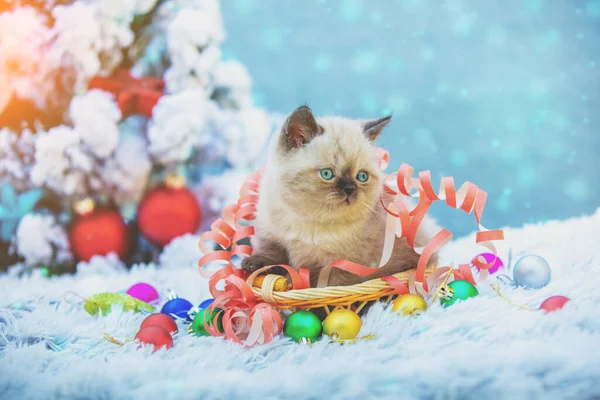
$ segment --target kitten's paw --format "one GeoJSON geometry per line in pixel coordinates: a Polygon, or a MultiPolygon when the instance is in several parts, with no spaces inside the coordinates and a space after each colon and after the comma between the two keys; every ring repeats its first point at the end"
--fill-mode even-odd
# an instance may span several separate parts
{"type": "Polygon", "coordinates": [[[241,264],[242,269],[247,273],[251,273],[263,267],[268,265],[272,265],[272,262],[266,258],[258,254],[247,257],[243,260],[241,264]]]}
{"type": "MultiPolygon", "coordinates": [[[[270,265],[274,265],[278,264],[267,258],[257,254],[258,255],[253,255],[243,260],[241,266],[244,271],[248,273],[251,273],[263,267],[270,265]]],[[[282,275],[286,275],[287,271],[283,268],[278,266],[270,269],[265,273],[271,274],[282,275]]]]}

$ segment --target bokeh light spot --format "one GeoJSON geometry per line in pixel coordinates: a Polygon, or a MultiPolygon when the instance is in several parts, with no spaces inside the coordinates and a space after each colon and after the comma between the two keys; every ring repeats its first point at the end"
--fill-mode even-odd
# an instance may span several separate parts
{"type": "Polygon", "coordinates": [[[546,81],[542,79],[537,78],[532,81],[530,87],[530,91],[532,98],[537,99],[542,99],[548,96],[550,90],[549,85],[546,81]]]}
{"type": "Polygon", "coordinates": [[[323,53],[316,55],[314,62],[314,67],[317,72],[321,72],[322,73],[330,71],[332,67],[333,63],[332,57],[330,55],[323,53]]]}
{"type": "Polygon", "coordinates": [[[234,10],[239,14],[245,16],[247,16],[251,14],[255,11],[256,7],[255,0],[235,0],[234,3],[234,10]]]}
{"type": "Polygon", "coordinates": [[[500,157],[506,162],[512,163],[517,162],[522,158],[524,150],[522,143],[518,140],[507,140],[500,150],[500,157]]]}
{"type": "Polygon", "coordinates": [[[548,156],[555,159],[559,159],[563,154],[564,153],[562,144],[559,142],[552,142],[548,147],[547,152],[548,156]]]}
{"type": "Polygon", "coordinates": [[[590,194],[590,185],[585,181],[577,178],[573,178],[566,181],[564,185],[563,189],[567,196],[573,200],[578,201],[582,201],[587,200],[590,194]]]}
{"type": "Polygon", "coordinates": [[[379,10],[374,10],[369,13],[369,19],[372,23],[377,24],[381,24],[383,21],[383,13],[379,10]]]}
{"type": "Polygon", "coordinates": [[[394,113],[400,113],[400,114],[408,112],[410,108],[410,103],[408,99],[402,96],[397,95],[393,95],[388,98],[388,102],[387,102],[390,108],[392,109],[394,113]]]}
{"type": "Polygon", "coordinates": [[[507,211],[511,208],[512,204],[511,200],[506,196],[501,196],[496,199],[495,204],[495,208],[500,211],[502,212],[506,212],[507,211]]]}
{"type": "Polygon", "coordinates": [[[537,12],[541,10],[543,7],[545,3],[545,1],[543,0],[527,0],[526,5],[527,9],[537,12]]]}
{"type": "Polygon", "coordinates": [[[275,28],[268,28],[263,31],[262,36],[262,42],[265,48],[272,50],[276,50],[280,48],[282,44],[283,39],[282,38],[282,33],[279,29],[275,28]]]}
{"type": "Polygon", "coordinates": [[[477,15],[474,13],[466,13],[468,14],[463,14],[458,17],[453,24],[452,28],[454,33],[458,36],[464,37],[469,35],[475,24],[477,20],[477,15]]]}
{"type": "Polygon", "coordinates": [[[552,48],[560,42],[561,38],[561,34],[557,29],[552,29],[537,38],[535,42],[535,50],[538,52],[542,52],[552,48]]]}
{"type": "Polygon", "coordinates": [[[435,152],[438,150],[438,146],[431,131],[424,127],[419,127],[413,131],[413,140],[416,145],[421,148],[430,151],[435,152]]]}
{"type": "Polygon", "coordinates": [[[552,126],[559,130],[564,130],[568,128],[569,127],[569,123],[568,118],[564,115],[560,113],[556,113],[552,115],[551,122],[552,126]]]}
{"type": "Polygon", "coordinates": [[[422,48],[420,52],[421,59],[426,62],[428,62],[432,61],[435,57],[435,51],[430,47],[424,47],[426,48],[422,48]]]}
{"type": "Polygon", "coordinates": [[[526,187],[530,187],[534,186],[537,180],[537,170],[530,166],[523,166],[517,170],[517,183],[521,186],[526,187]]]}
{"type": "Polygon", "coordinates": [[[448,90],[448,84],[444,82],[440,82],[436,85],[436,89],[439,94],[443,94],[447,92],[448,90]]]}
{"type": "Polygon", "coordinates": [[[512,132],[519,131],[523,129],[523,125],[522,121],[518,116],[514,115],[510,115],[506,117],[504,121],[504,125],[507,130],[512,132]]]}
{"type": "Polygon", "coordinates": [[[497,46],[501,46],[505,44],[507,39],[507,35],[506,31],[503,27],[499,26],[493,26],[488,30],[487,37],[487,41],[491,44],[497,46]]]}
{"type": "Polygon", "coordinates": [[[600,0],[591,0],[587,2],[586,7],[586,11],[588,16],[594,18],[600,18],[600,0]]]}
{"type": "Polygon", "coordinates": [[[387,64],[387,68],[390,73],[396,73],[400,72],[403,68],[403,63],[401,58],[397,57],[391,57],[388,62],[387,64]]]}
{"type": "Polygon", "coordinates": [[[379,107],[378,106],[377,101],[377,97],[372,93],[367,93],[361,96],[361,98],[360,103],[364,111],[369,114],[375,113],[379,107]]]}
{"type": "Polygon", "coordinates": [[[373,51],[365,49],[355,54],[351,62],[351,66],[353,71],[357,73],[368,73],[373,72],[376,68],[378,64],[378,57],[373,51]]]}
{"type": "Polygon", "coordinates": [[[339,8],[339,12],[343,20],[350,23],[355,22],[359,20],[362,13],[362,0],[343,0],[339,8]]]}
{"type": "Polygon", "coordinates": [[[453,150],[450,157],[450,162],[455,166],[461,168],[466,166],[468,162],[466,153],[464,151],[458,150],[453,150]]]}

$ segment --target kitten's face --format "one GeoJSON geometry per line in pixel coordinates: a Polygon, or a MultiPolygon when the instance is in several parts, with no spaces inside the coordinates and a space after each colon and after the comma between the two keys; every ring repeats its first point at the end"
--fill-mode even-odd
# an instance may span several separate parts
{"type": "Polygon", "coordinates": [[[341,118],[327,117],[311,120],[312,112],[304,110],[305,115],[298,117],[290,116],[280,139],[278,151],[278,168],[280,172],[280,189],[286,202],[298,213],[308,218],[323,221],[334,219],[354,219],[367,216],[379,198],[380,190],[380,173],[377,167],[375,148],[372,142],[389,120],[380,120],[376,126],[371,122],[363,122],[341,118]]]}

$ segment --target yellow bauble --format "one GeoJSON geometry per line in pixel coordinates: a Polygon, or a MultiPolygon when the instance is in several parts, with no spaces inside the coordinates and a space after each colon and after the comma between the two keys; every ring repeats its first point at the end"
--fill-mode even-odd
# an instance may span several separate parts
{"type": "Polygon", "coordinates": [[[401,311],[403,316],[410,315],[417,315],[427,310],[428,307],[426,301],[422,297],[415,294],[408,293],[400,296],[393,301],[392,306],[392,312],[401,311]]]}
{"type": "Polygon", "coordinates": [[[337,309],[330,313],[323,322],[323,332],[328,335],[336,339],[348,340],[356,338],[362,326],[362,321],[356,313],[348,309],[337,309]]]}

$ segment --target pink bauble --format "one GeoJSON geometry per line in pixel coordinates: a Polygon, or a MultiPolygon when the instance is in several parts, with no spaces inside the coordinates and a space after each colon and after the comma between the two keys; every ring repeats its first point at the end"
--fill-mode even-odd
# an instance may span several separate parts
{"type": "MultiPolygon", "coordinates": [[[[481,256],[485,259],[485,263],[488,264],[494,261],[494,257],[496,260],[492,266],[488,269],[489,274],[493,274],[498,271],[502,266],[503,268],[503,263],[500,259],[500,258],[496,256],[492,253],[481,253],[472,260],[474,260],[481,256]]],[[[479,270],[478,266],[477,269],[479,270]]]]}
{"type": "Polygon", "coordinates": [[[143,283],[137,283],[132,286],[128,289],[127,294],[135,298],[150,304],[155,303],[159,299],[159,295],[155,288],[149,284],[143,283]]]}

